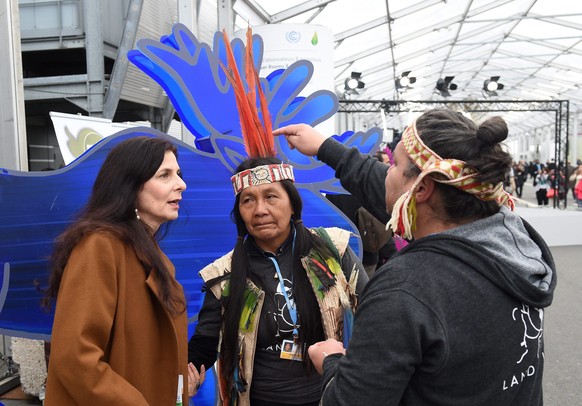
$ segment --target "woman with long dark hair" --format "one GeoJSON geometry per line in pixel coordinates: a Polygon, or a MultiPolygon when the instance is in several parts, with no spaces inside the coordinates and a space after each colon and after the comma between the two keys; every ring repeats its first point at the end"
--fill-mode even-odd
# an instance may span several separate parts
{"type": "Polygon", "coordinates": [[[249,27],[245,57],[246,84],[242,82],[228,38],[224,32],[228,64],[223,70],[233,87],[241,122],[241,135],[249,158],[240,164],[231,178],[235,199],[231,216],[237,228],[237,241],[233,250],[198,272],[205,282],[206,292],[195,333],[189,341],[188,358],[198,369],[211,367],[216,361],[219,380],[220,401],[224,404],[263,406],[295,405],[316,406],[320,398],[320,376],[313,369],[306,351],[309,345],[326,338],[334,338],[347,343],[351,335],[352,321],[358,295],[367,281],[365,270],[349,246],[350,232],[337,228],[307,229],[302,221],[303,202],[294,183],[293,168],[277,159],[267,102],[253,64],[252,47],[252,33],[249,27]]]}
{"type": "Polygon", "coordinates": [[[56,297],[45,405],[83,404],[150,405],[174,404],[179,396],[187,396],[179,387],[179,379],[186,388],[186,382],[200,379],[196,370],[187,364],[187,320],[185,299],[182,287],[176,280],[174,267],[157,243],[165,233],[168,222],[177,219],[182,193],[186,189],[177,160],[177,149],[168,139],[140,136],[123,141],[111,150],[98,173],[88,202],[75,221],[57,238],[51,260],[51,275],[43,304],[50,307],[56,297]]]}
{"type": "Polygon", "coordinates": [[[302,223],[302,200],[293,182],[292,168],[271,157],[247,159],[237,168],[233,183],[236,195],[232,216],[237,228],[238,237],[234,250],[203,269],[200,274],[205,281],[207,290],[196,331],[189,343],[189,360],[197,367],[211,367],[217,359],[222,402],[237,400],[243,405],[317,405],[320,398],[320,377],[312,367],[306,352],[307,346],[326,338],[347,339],[343,329],[349,327],[357,296],[367,280],[363,267],[348,245],[350,233],[338,228],[311,230],[302,223]]]}

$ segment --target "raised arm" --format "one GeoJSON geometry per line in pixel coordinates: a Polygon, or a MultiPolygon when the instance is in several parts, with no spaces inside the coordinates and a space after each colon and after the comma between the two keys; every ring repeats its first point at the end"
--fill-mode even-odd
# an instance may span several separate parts
{"type": "Polygon", "coordinates": [[[348,191],[369,211],[377,218],[385,224],[391,216],[386,212],[385,197],[385,181],[387,170],[387,166],[371,156],[364,156],[355,148],[348,148],[334,139],[326,137],[318,132],[310,126],[305,124],[297,124],[276,129],[272,134],[285,136],[289,146],[308,156],[314,156],[335,170],[335,174],[344,188],[348,191]]]}

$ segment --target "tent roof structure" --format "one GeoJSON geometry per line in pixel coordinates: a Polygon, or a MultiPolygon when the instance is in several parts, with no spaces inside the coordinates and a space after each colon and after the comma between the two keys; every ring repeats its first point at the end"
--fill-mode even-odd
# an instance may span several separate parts
{"type": "MultiPolygon", "coordinates": [[[[582,3],[569,0],[288,0],[237,0],[234,9],[237,14],[236,23],[240,28],[261,23],[309,23],[330,27],[334,35],[334,71],[335,89],[340,99],[408,101],[453,100],[522,101],[553,100],[568,101],[570,119],[582,110],[582,3]],[[345,94],[344,83],[352,72],[359,72],[366,87],[355,94],[345,94]],[[395,83],[405,71],[417,80],[408,87],[398,89],[395,83]],[[486,81],[496,78],[504,87],[487,93],[483,88],[486,81]],[[436,88],[438,80],[453,77],[449,82],[448,97],[436,88]]],[[[552,113],[522,111],[501,113],[510,126],[510,136],[554,125],[556,119],[552,113]]],[[[405,122],[390,122],[389,127],[404,127],[405,122]]],[[[376,114],[369,117],[370,124],[378,124],[376,114]]],[[[388,119],[394,121],[404,120],[401,114],[388,119]]],[[[476,119],[481,120],[491,113],[484,112],[476,119]]]]}

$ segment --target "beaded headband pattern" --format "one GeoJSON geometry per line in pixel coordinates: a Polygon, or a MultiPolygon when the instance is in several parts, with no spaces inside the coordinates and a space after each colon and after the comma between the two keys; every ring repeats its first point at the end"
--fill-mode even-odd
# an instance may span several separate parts
{"type": "Polygon", "coordinates": [[[405,151],[413,163],[422,171],[411,188],[398,199],[394,206],[391,219],[388,224],[394,233],[408,239],[412,238],[412,233],[416,228],[416,208],[415,193],[422,179],[428,175],[437,182],[453,186],[463,191],[471,194],[484,201],[496,201],[501,205],[506,205],[514,211],[514,202],[510,194],[504,190],[502,182],[495,184],[477,181],[477,172],[466,166],[465,161],[454,159],[443,159],[420,140],[414,121],[406,130],[403,135],[401,141],[405,151]]]}
{"type": "Polygon", "coordinates": [[[254,186],[287,180],[294,181],[294,175],[292,166],[288,164],[273,164],[269,165],[263,165],[241,171],[231,177],[232,186],[236,195],[246,188],[252,186],[254,186]]]}

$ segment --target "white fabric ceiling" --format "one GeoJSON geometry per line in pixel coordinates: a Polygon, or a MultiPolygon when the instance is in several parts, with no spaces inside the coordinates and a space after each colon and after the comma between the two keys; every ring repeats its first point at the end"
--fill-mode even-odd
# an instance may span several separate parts
{"type": "MultiPolygon", "coordinates": [[[[447,100],[569,100],[570,118],[582,107],[582,2],[571,0],[290,0],[237,0],[246,7],[235,6],[235,10],[252,9],[254,13],[240,12],[236,22],[242,27],[258,15],[266,23],[288,22],[316,24],[331,27],[335,37],[334,61],[336,90],[341,99],[344,92],[344,80],[353,72],[360,72],[366,88],[357,95],[351,95],[346,98],[361,100],[444,100],[443,96],[435,90],[437,80],[446,76],[455,76],[453,81],[458,87],[447,100]],[[499,76],[504,89],[497,92],[498,96],[488,96],[482,90],[484,81],[492,76],[499,76]],[[411,89],[401,92],[395,91],[395,80],[406,70],[417,80],[411,89]]],[[[502,113],[514,135],[553,125],[555,120],[554,114],[502,113]]],[[[403,120],[398,117],[389,117],[390,120],[403,120]]]]}

